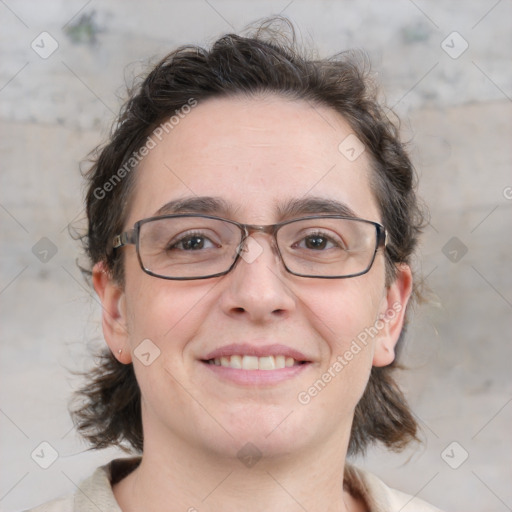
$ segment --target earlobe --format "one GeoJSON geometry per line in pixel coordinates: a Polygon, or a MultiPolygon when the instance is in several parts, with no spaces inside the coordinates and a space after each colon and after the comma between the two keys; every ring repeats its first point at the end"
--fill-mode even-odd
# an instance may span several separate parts
{"type": "Polygon", "coordinates": [[[408,265],[402,264],[397,267],[397,275],[395,281],[387,288],[386,295],[382,298],[381,307],[379,313],[379,318],[376,322],[380,328],[376,341],[373,362],[373,366],[380,367],[386,366],[392,363],[395,358],[395,347],[398,341],[404,325],[406,308],[412,292],[412,273],[408,265]]]}
{"type": "Polygon", "coordinates": [[[128,349],[128,333],[126,321],[126,312],[125,295],[122,289],[114,280],[101,261],[93,266],[92,279],[94,288],[100,299],[102,307],[102,327],[105,340],[113,354],[118,360],[124,364],[129,364],[131,361],[131,355],[128,349]]]}

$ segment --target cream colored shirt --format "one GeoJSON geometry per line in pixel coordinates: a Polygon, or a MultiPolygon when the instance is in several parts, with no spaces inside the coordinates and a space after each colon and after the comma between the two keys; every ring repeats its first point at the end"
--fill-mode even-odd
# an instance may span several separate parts
{"type": "MultiPolygon", "coordinates": [[[[140,457],[130,459],[117,459],[99,468],[87,479],[80,486],[74,495],[52,501],[34,508],[26,512],[99,512],[122,512],[115,499],[112,489],[112,484],[118,482],[133,470],[140,461],[140,457]]],[[[370,512],[441,512],[440,510],[419,499],[390,488],[378,478],[370,473],[351,467],[347,467],[345,479],[350,489],[355,490],[365,501],[370,512]]]]}

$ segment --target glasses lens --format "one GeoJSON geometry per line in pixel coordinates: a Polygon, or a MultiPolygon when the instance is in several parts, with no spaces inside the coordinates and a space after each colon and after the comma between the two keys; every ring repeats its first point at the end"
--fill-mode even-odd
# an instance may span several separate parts
{"type": "Polygon", "coordinates": [[[278,245],[285,264],[289,271],[298,275],[325,277],[343,277],[363,273],[369,269],[373,261],[377,244],[377,230],[375,225],[360,220],[331,218],[317,218],[297,221],[282,226],[278,233],[278,245]]]}
{"type": "Polygon", "coordinates": [[[235,225],[224,221],[202,217],[190,217],[185,216],[156,219],[141,224],[139,235],[139,253],[142,265],[147,271],[163,277],[176,278],[193,278],[209,276],[227,271],[233,263],[242,238],[241,230],[235,225]]]}
{"type": "MultiPolygon", "coordinates": [[[[139,258],[144,269],[154,275],[174,279],[197,279],[222,274],[228,271],[233,264],[241,247],[244,234],[238,226],[228,221],[199,216],[181,216],[149,220],[140,224],[138,243],[139,258]]],[[[277,232],[277,243],[285,265],[290,272],[298,275],[316,277],[346,277],[364,273],[371,267],[377,247],[378,231],[375,224],[360,220],[323,217],[295,221],[282,225],[277,232]]]]}

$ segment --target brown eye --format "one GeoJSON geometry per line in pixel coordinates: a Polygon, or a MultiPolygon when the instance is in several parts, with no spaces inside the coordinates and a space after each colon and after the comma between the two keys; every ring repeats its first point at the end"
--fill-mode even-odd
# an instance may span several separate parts
{"type": "Polygon", "coordinates": [[[195,236],[194,237],[190,237],[182,240],[180,243],[181,247],[185,250],[195,250],[204,248],[205,243],[205,239],[203,237],[195,236]]]}
{"type": "Polygon", "coordinates": [[[315,232],[303,236],[295,245],[296,248],[306,249],[320,252],[331,249],[346,249],[346,247],[342,240],[337,237],[335,238],[324,233],[320,232],[314,233],[315,232]]]}
{"type": "Polygon", "coordinates": [[[201,233],[193,233],[183,236],[177,240],[172,240],[167,246],[167,250],[197,251],[203,249],[218,248],[222,246],[215,243],[201,233]]]}
{"type": "Polygon", "coordinates": [[[306,248],[315,250],[324,249],[325,249],[326,245],[327,245],[328,241],[325,237],[317,235],[313,236],[310,236],[305,239],[305,244],[306,248]]]}

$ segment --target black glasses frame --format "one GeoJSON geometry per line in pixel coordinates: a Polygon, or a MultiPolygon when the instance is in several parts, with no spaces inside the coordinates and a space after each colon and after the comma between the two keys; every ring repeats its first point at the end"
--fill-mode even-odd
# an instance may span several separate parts
{"type": "Polygon", "coordinates": [[[387,244],[387,232],[383,225],[376,222],[360,218],[338,215],[318,215],[296,218],[275,224],[263,225],[244,224],[220,217],[200,214],[170,214],[142,219],[135,223],[133,228],[114,237],[113,250],[129,245],[135,245],[138,259],[141,269],[149,275],[166,280],[192,280],[207,279],[226,275],[235,267],[239,260],[245,240],[254,232],[259,232],[272,235],[281,261],[287,272],[300,277],[326,279],[342,279],[360,276],[368,272],[373,265],[377,251],[382,247],[385,248],[387,244]],[[153,272],[145,267],[142,261],[139,248],[140,230],[143,224],[168,218],[179,218],[182,217],[193,217],[204,218],[222,221],[236,226],[241,232],[241,240],[236,252],[236,256],[229,268],[225,271],[205,276],[195,277],[174,277],[164,276],[153,272]],[[319,219],[324,218],[351,220],[373,225],[376,230],[376,240],[375,249],[368,267],[364,270],[354,274],[338,276],[323,276],[302,274],[291,271],[287,266],[279,248],[277,240],[277,233],[281,227],[298,221],[319,219]]]}

